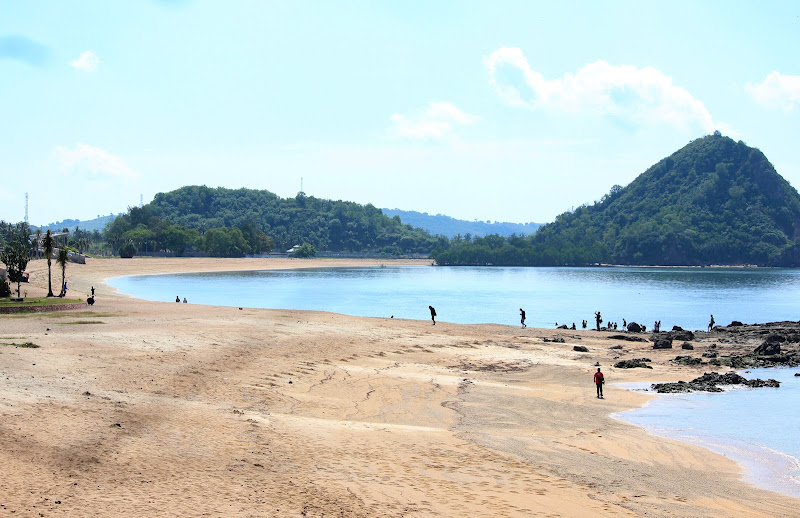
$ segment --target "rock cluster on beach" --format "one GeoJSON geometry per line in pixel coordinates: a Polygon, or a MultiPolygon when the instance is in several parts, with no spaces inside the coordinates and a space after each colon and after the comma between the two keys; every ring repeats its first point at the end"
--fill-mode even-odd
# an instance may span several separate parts
{"type": "Polygon", "coordinates": [[[779,382],[773,379],[762,380],[760,379],[753,379],[749,380],[734,372],[730,372],[723,374],[712,372],[696,378],[688,383],[683,381],[667,383],[659,383],[650,385],[655,392],[662,393],[708,392],[723,392],[724,389],[720,388],[720,385],[742,385],[753,388],[768,387],[780,387],[779,382]]]}

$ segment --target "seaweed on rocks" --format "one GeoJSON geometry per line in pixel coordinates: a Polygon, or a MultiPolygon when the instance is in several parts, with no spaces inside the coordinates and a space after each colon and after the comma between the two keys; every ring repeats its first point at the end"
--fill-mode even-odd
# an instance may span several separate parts
{"type": "Polygon", "coordinates": [[[768,387],[779,387],[780,383],[773,379],[762,380],[758,379],[749,380],[734,372],[730,372],[723,374],[712,372],[696,378],[688,383],[683,381],[668,383],[659,383],[651,385],[652,389],[658,393],[710,392],[722,392],[723,390],[719,385],[741,385],[753,388],[768,387]]]}

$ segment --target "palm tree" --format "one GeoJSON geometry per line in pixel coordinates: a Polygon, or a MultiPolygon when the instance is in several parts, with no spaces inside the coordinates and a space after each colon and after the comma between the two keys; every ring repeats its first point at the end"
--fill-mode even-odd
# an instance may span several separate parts
{"type": "Polygon", "coordinates": [[[54,247],[54,238],[52,237],[50,229],[48,229],[42,241],[43,248],[47,259],[48,269],[48,292],[47,297],[53,297],[54,295],[52,291],[51,278],[51,263],[54,247]]]}
{"type": "Polygon", "coordinates": [[[57,253],[56,257],[56,261],[58,265],[60,265],[62,273],[62,284],[61,282],[62,289],[61,296],[67,295],[63,289],[64,284],[65,286],[65,272],[68,260],[68,253],[66,248],[61,247],[57,253]]]}

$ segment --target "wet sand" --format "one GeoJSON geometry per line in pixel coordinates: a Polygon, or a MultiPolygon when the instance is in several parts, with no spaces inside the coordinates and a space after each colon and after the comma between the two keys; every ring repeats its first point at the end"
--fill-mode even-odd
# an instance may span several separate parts
{"type": "MultiPolygon", "coordinates": [[[[363,318],[319,312],[234,308],[142,301],[112,292],[102,279],[126,274],[330,266],[375,265],[380,261],[260,259],[97,259],[67,267],[71,297],[88,295],[91,285],[97,289],[97,304],[86,310],[26,315],[0,315],[0,344],[34,342],[39,348],[0,347],[0,511],[23,516],[786,516],[796,514],[800,500],[756,488],[741,480],[741,468],[733,461],[699,447],[648,435],[645,431],[609,416],[642,404],[650,397],[611,386],[615,382],[692,379],[704,368],[672,365],[676,350],[652,350],[652,344],[610,340],[606,333],[482,325],[461,325],[397,319],[363,318]],[[651,357],[654,370],[609,368],[616,358],[651,357]],[[596,400],[591,377],[599,361],[608,381],[605,400],[596,400]],[[589,353],[573,352],[574,345],[588,346],[589,353]],[[563,344],[542,341],[561,336],[563,344]]],[[[32,261],[29,296],[47,293],[46,262],[32,261]]],[[[54,286],[60,285],[60,271],[53,267],[54,286]]]]}

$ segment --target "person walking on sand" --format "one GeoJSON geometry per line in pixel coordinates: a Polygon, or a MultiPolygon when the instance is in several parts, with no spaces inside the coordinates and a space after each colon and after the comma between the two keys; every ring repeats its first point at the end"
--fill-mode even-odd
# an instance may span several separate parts
{"type": "Polygon", "coordinates": [[[525,320],[526,318],[526,314],[525,312],[521,307],[520,310],[521,324],[523,329],[526,328],[525,320]]]}
{"type": "Polygon", "coordinates": [[[715,320],[713,314],[710,315],[710,320],[708,326],[708,330],[709,332],[712,331],[715,323],[715,320]]]}
{"type": "Polygon", "coordinates": [[[597,398],[604,399],[603,394],[604,375],[598,366],[597,371],[594,375],[594,381],[596,385],[597,394],[597,398]]]}
{"type": "Polygon", "coordinates": [[[435,324],[435,318],[437,314],[436,313],[435,309],[431,306],[429,304],[429,309],[431,314],[431,318],[433,323],[434,326],[435,324]]]}
{"type": "Polygon", "coordinates": [[[95,290],[94,286],[91,286],[91,295],[93,298],[95,294],[95,290]]]}

